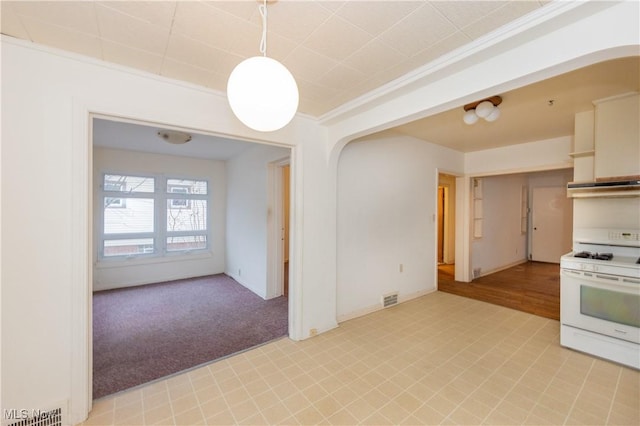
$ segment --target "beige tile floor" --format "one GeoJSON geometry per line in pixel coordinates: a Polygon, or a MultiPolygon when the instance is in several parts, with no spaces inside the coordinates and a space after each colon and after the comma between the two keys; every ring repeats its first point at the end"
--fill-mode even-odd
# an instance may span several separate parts
{"type": "Polygon", "coordinates": [[[282,339],[243,353],[167,379],[96,401],[86,425],[323,424],[349,425],[354,424],[452,424],[531,425],[640,424],[640,375],[638,371],[559,347],[559,322],[449,294],[436,292],[412,301],[341,324],[339,328],[301,342],[282,339]]]}

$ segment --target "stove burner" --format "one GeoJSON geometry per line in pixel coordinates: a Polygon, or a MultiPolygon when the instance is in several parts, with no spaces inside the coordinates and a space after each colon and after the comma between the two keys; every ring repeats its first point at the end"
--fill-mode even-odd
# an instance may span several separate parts
{"type": "Polygon", "coordinates": [[[593,257],[594,259],[601,260],[605,260],[609,261],[610,260],[613,258],[613,254],[611,253],[599,253],[601,254],[596,253],[593,257]]]}
{"type": "Polygon", "coordinates": [[[581,258],[587,258],[599,260],[604,260],[608,261],[612,259],[614,254],[610,253],[592,253],[587,251],[583,251],[574,254],[574,257],[581,258]]]}

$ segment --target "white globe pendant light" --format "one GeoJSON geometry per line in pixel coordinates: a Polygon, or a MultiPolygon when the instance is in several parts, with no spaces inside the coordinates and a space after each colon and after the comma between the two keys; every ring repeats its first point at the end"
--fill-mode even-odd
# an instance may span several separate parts
{"type": "Polygon", "coordinates": [[[276,60],[266,56],[266,44],[267,14],[266,1],[259,7],[263,20],[263,31],[260,49],[264,56],[256,56],[246,59],[235,67],[228,80],[227,87],[227,94],[229,105],[238,119],[252,129],[265,132],[278,130],[288,124],[294,116],[297,110],[299,99],[298,87],[293,76],[286,67],[276,60]]]}
{"type": "Polygon", "coordinates": [[[231,108],[240,121],[252,129],[260,131],[273,131],[281,128],[290,122],[297,110],[299,98],[297,85],[293,76],[280,62],[265,56],[257,56],[246,59],[236,66],[228,79],[227,90],[228,100],[231,108]]]}

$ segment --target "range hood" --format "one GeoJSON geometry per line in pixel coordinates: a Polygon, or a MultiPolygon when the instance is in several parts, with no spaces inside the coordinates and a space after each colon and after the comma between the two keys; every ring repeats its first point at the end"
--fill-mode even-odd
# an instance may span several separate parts
{"type": "Polygon", "coordinates": [[[640,176],[600,179],[590,182],[571,182],[567,184],[568,197],[635,197],[640,196],[640,176]]]}

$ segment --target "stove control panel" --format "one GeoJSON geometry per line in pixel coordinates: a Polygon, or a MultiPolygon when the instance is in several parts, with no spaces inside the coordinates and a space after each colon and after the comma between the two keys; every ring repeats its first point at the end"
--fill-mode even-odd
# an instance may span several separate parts
{"type": "Polygon", "coordinates": [[[584,271],[598,272],[599,270],[598,266],[594,264],[588,263],[581,263],[580,265],[580,269],[584,271]]]}
{"type": "Polygon", "coordinates": [[[640,233],[638,232],[611,231],[609,233],[609,239],[613,241],[621,241],[636,242],[640,242],[640,233]]]}

